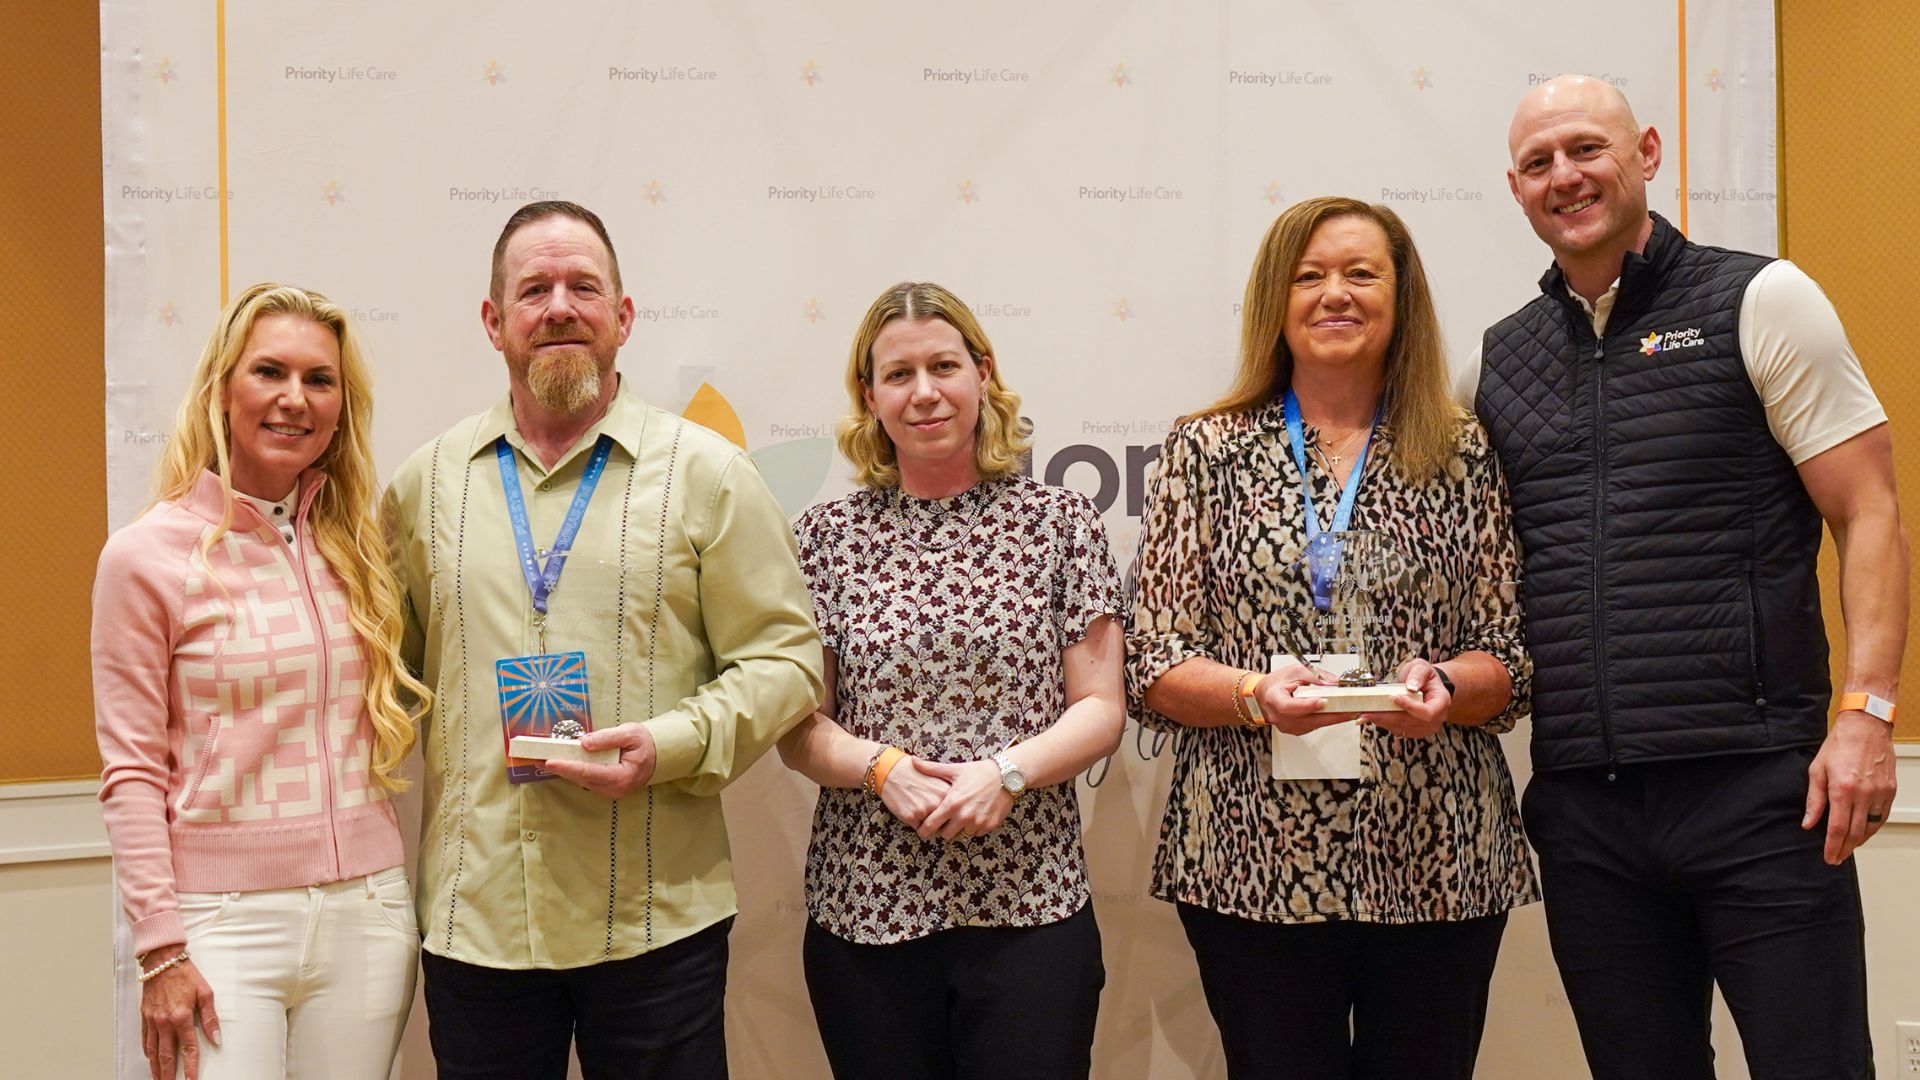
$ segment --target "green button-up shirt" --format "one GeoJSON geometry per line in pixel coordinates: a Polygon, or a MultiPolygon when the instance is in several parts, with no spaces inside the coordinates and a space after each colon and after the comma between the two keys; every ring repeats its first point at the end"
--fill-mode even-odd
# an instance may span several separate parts
{"type": "Polygon", "coordinates": [[[438,955],[498,968],[567,968],[637,955],[695,933],[736,912],[729,849],[718,791],[764,753],[821,696],[822,653],[788,522],[744,452],[707,430],[643,402],[622,388],[606,414],[551,470],[544,467],[515,429],[509,400],[462,422],[414,454],[395,475],[385,506],[408,619],[406,657],[437,697],[421,732],[426,771],[417,901],[425,949],[438,955]],[[651,729],[659,759],[650,784],[615,802],[561,779],[509,784],[494,662],[537,652],[531,595],[521,572],[494,446],[501,437],[512,447],[536,545],[553,543],[601,434],[615,443],[548,607],[547,652],[586,651],[593,726],[639,721],[651,729]]]}

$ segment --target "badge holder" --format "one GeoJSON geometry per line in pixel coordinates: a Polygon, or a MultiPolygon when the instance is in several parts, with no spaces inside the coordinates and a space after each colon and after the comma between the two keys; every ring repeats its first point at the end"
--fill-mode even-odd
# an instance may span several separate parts
{"type": "Polygon", "coordinates": [[[509,781],[516,784],[551,779],[555,776],[540,766],[541,761],[560,759],[610,764],[619,759],[617,746],[591,752],[580,745],[579,738],[592,728],[585,651],[545,653],[544,618],[535,618],[539,654],[501,659],[495,663],[509,781]]]}

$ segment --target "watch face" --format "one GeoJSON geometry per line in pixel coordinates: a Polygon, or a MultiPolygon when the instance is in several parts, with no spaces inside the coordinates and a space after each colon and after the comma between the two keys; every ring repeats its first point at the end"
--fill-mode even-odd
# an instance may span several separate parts
{"type": "Polygon", "coordinates": [[[1025,777],[1002,750],[992,755],[992,760],[1001,772],[1003,787],[1017,798],[1025,789],[1025,777]]]}

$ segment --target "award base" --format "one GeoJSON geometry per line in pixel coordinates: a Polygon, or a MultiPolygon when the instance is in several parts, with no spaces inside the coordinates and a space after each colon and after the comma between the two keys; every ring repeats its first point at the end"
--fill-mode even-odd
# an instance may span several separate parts
{"type": "Polygon", "coordinates": [[[584,748],[577,739],[520,735],[511,739],[509,753],[514,758],[541,760],[567,760],[598,764],[615,764],[619,758],[619,748],[613,747],[590,751],[584,748]]]}
{"type": "Polygon", "coordinates": [[[1346,686],[1304,685],[1294,690],[1293,695],[1299,698],[1319,698],[1327,700],[1326,712],[1403,712],[1402,708],[1393,702],[1393,698],[1410,693],[1406,685],[1398,683],[1380,683],[1370,685],[1346,686]]]}

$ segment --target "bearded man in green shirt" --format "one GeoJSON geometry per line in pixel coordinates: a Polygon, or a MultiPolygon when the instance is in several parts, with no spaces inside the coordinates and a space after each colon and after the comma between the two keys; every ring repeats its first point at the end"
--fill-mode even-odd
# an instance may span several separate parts
{"type": "Polygon", "coordinates": [[[436,696],[420,736],[427,768],[417,897],[432,1044],[442,1079],[564,1077],[574,1041],[586,1077],[724,1078],[723,1009],[728,929],[736,910],[720,792],[819,702],[823,657],[787,520],[744,453],[717,435],[642,401],[622,385],[614,360],[635,318],[605,226],[593,212],[570,202],[538,202],[515,211],[496,244],[482,323],[509,370],[509,395],[422,447],[400,468],[386,497],[395,564],[406,596],[406,656],[436,696]],[[544,768],[507,756],[508,739],[551,705],[584,721],[586,751],[618,749],[614,763],[551,761],[544,768]]]}

